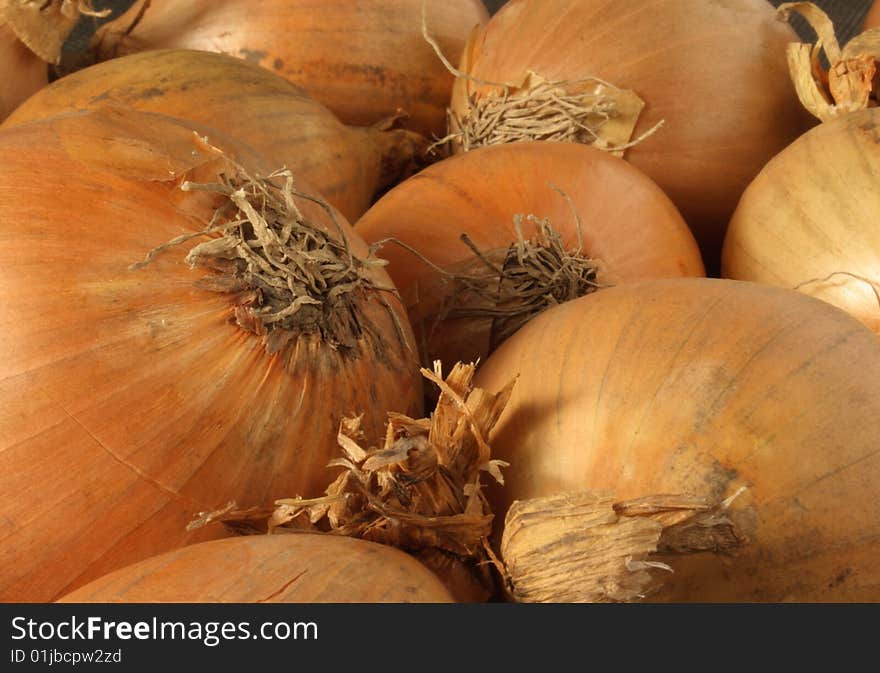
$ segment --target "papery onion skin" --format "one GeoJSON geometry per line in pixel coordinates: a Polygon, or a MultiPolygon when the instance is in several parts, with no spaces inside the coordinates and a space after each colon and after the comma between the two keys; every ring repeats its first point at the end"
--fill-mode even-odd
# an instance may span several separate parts
{"type": "Polygon", "coordinates": [[[145,560],[102,577],[62,598],[61,603],[255,603],[451,603],[452,598],[437,577],[412,557],[392,547],[341,536],[302,533],[237,537],[194,545],[145,560]]]}
{"type": "MultiPolygon", "coordinates": [[[[278,497],[320,495],[328,480],[327,462],[338,455],[336,435],[340,417],[362,412],[369,431],[380,437],[389,409],[419,414],[422,387],[415,358],[400,337],[411,340],[402,307],[390,292],[369,292],[362,303],[362,315],[382,337],[381,345],[362,339],[354,354],[333,350],[316,336],[299,336],[287,351],[269,356],[261,339],[234,324],[229,296],[196,287],[205,270],[191,270],[183,260],[188,246],[169,249],[140,271],[129,269],[151,249],[184,232],[201,231],[209,216],[200,193],[177,190],[181,164],[202,151],[190,141],[181,148],[179,137],[192,138],[192,132],[181,127],[174,137],[164,130],[172,123],[150,114],[129,121],[145,135],[132,136],[104,126],[97,112],[24,125],[0,133],[0,231],[9,244],[0,255],[0,429],[0,492],[6,494],[0,506],[0,601],[46,601],[123,565],[187,543],[223,534],[219,527],[190,534],[184,528],[197,512],[220,508],[233,499],[243,506],[268,504],[278,497]]],[[[297,199],[305,216],[335,232],[320,206],[297,199]]],[[[192,177],[200,182],[216,181],[219,167],[209,163],[192,177]]],[[[365,255],[365,244],[348,228],[353,254],[365,255]]],[[[388,284],[386,273],[375,267],[375,281],[388,284]]],[[[219,134],[208,134],[212,143],[225,146],[219,134]]],[[[134,113],[113,112],[124,120],[134,113]]]]}
{"type": "Polygon", "coordinates": [[[725,277],[792,288],[829,302],[853,315],[876,333],[880,333],[880,301],[874,287],[880,287],[880,232],[877,227],[880,209],[880,109],[867,109],[824,123],[805,134],[768,163],[745,192],[730,223],[722,258],[722,272],[725,277]]]}
{"type": "Polygon", "coordinates": [[[186,50],[159,50],[112,60],[61,78],[29,100],[5,121],[3,128],[69,111],[93,109],[114,104],[207,124],[251,146],[277,165],[291,168],[352,221],[368,208],[376,192],[397,178],[421,149],[412,144],[422,142],[406,132],[344,126],[324,107],[288,81],[244,61],[219,54],[186,50]]]}
{"type": "MultiPolygon", "coordinates": [[[[159,0],[154,0],[132,32],[120,40],[119,33],[129,27],[143,4],[139,0],[127,13],[101,27],[92,42],[95,55],[102,60],[133,51],[168,48],[183,48],[225,52],[269,69],[299,85],[348,124],[369,126],[402,110],[409,116],[407,127],[427,135],[443,136],[453,78],[421,36],[423,0],[159,0]]],[[[427,0],[427,19],[431,32],[454,60],[459,56],[472,29],[489,18],[481,0],[427,0]]]]}
{"type": "MultiPolygon", "coordinates": [[[[702,248],[707,266],[715,272],[726,225],[744,188],[769,159],[814,123],[799,103],[789,79],[785,53],[786,45],[798,39],[790,27],[775,20],[773,7],[765,0],[731,0],[723,3],[692,0],[510,0],[481,31],[468,52],[471,76],[493,82],[518,82],[529,69],[546,79],[563,82],[595,76],[621,88],[634,90],[646,103],[633,137],[638,137],[661,121],[665,124],[653,135],[626,152],[627,159],[655,180],[679,208],[702,248]]],[[[480,95],[495,89],[459,78],[453,91],[452,110],[460,115],[466,107],[468,92],[480,95]]]]}
{"type": "Polygon", "coordinates": [[[880,535],[880,453],[877,449],[876,420],[880,411],[880,344],[872,333],[846,314],[817,300],[787,290],[725,280],[683,279],[645,282],[609,289],[549,310],[524,327],[485,362],[475,383],[494,391],[516,373],[520,379],[491,439],[494,456],[509,461],[503,489],[493,489],[496,517],[502,517],[511,500],[582,490],[609,493],[620,500],[666,493],[703,496],[719,502],[746,487],[731,506],[730,516],[748,540],[727,558],[709,554],[657,557],[674,567],[657,601],[875,601],[880,599],[880,565],[877,560],[880,535]]]}
{"type": "Polygon", "coordinates": [[[48,73],[47,64],[32,52],[17,38],[8,25],[0,23],[0,123],[4,120],[19,104],[48,83],[48,73]]]}
{"type": "MultiPolygon", "coordinates": [[[[393,237],[407,244],[442,268],[460,270],[461,264],[475,257],[459,237],[465,232],[482,252],[505,249],[517,240],[512,217],[517,214],[548,218],[571,250],[578,246],[576,213],[580,220],[584,256],[599,260],[601,283],[623,283],[638,279],[705,275],[698,246],[674,205],[650,179],[624,161],[596,149],[576,144],[543,142],[492,146],[459,155],[427,168],[387,193],[356,223],[356,230],[370,243],[393,237]]],[[[444,300],[448,300],[455,286],[409,251],[389,241],[377,254],[389,261],[388,270],[405,303],[419,343],[426,343],[426,361],[469,362],[488,355],[491,319],[471,318],[445,321],[440,327],[435,325],[444,300]]],[[[526,238],[534,235],[536,226],[524,220],[523,227],[526,238]]]]}

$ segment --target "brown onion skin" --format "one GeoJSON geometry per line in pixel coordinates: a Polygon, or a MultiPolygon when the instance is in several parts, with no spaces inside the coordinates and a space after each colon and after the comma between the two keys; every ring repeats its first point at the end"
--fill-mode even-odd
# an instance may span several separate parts
{"type": "Polygon", "coordinates": [[[846,311],[880,335],[880,300],[871,284],[880,281],[880,233],[877,228],[880,206],[880,110],[867,109],[824,123],[808,132],[770,161],[745,192],[729,226],[722,257],[722,273],[725,277],[787,287],[820,298],[846,311]]]}
{"type": "Polygon", "coordinates": [[[219,54],[186,50],[158,50],[117,59],[85,69],[58,80],[18,108],[3,124],[4,128],[62,113],[118,105],[146,112],[154,112],[204,124],[251,145],[276,166],[288,166],[351,220],[358,218],[368,207],[377,191],[387,186],[407,164],[406,155],[412,156],[414,139],[406,132],[344,126],[331,112],[288,81],[250,63],[219,54]]]}
{"type": "MultiPolygon", "coordinates": [[[[482,252],[508,248],[516,239],[513,218],[517,213],[549,219],[570,250],[578,247],[577,224],[571,206],[550,184],[566,192],[580,220],[584,254],[601,262],[601,283],[624,283],[639,279],[705,275],[698,246],[674,205],[649,178],[623,160],[585,145],[538,142],[493,146],[458,155],[427,168],[387,193],[356,223],[356,230],[370,243],[393,237],[416,249],[440,267],[457,269],[474,255],[459,237],[465,232],[482,252]]],[[[439,311],[454,289],[438,271],[395,243],[386,243],[377,254],[390,262],[387,268],[404,301],[419,343],[424,345],[423,361],[430,362],[437,358],[447,363],[474,361],[489,354],[491,320],[474,318],[446,320],[434,330],[439,311]]],[[[524,236],[533,236],[537,227],[524,221],[524,236]]]]}
{"type": "Polygon", "coordinates": [[[436,576],[412,557],[392,547],[347,537],[304,533],[237,537],[194,545],[153,557],[106,575],[63,597],[59,602],[68,603],[449,603],[454,600],[436,576]]]}
{"type": "Polygon", "coordinates": [[[0,23],[0,123],[4,120],[19,104],[48,83],[48,73],[47,64],[25,46],[5,23],[0,23]]]}
{"type": "MultiPolygon", "coordinates": [[[[402,110],[408,115],[407,127],[427,135],[443,135],[453,79],[421,35],[422,0],[184,0],[152,0],[139,25],[126,37],[119,40],[119,32],[128,28],[143,3],[138,1],[128,12],[100,28],[91,45],[100,60],[147,49],[182,48],[224,52],[270,69],[300,86],[347,124],[370,126],[402,110]]],[[[472,29],[489,18],[481,0],[429,0],[427,18],[431,33],[453,61],[460,54],[472,29]]]]}
{"type": "MultiPolygon", "coordinates": [[[[636,138],[663,120],[665,125],[649,138],[626,152],[627,160],[653,178],[679,208],[701,246],[708,269],[716,271],[726,225],[744,188],[768,160],[815,122],[801,107],[789,78],[785,52],[787,43],[799,41],[791,28],[775,19],[774,8],[765,0],[731,0],[724,2],[689,0],[509,0],[481,31],[469,52],[471,75],[492,82],[517,81],[529,68],[549,80],[576,80],[591,76],[634,91],[647,103],[635,132],[636,138]]],[[[467,92],[483,94],[488,88],[460,79],[454,89],[452,109],[460,113],[465,107],[467,92]]]]}
{"type": "MultiPolygon", "coordinates": [[[[364,412],[369,435],[382,436],[387,411],[421,412],[421,385],[416,359],[398,336],[398,328],[411,343],[403,309],[389,293],[368,293],[362,302],[365,319],[372,320],[384,343],[378,350],[364,342],[356,357],[334,350],[315,337],[301,336],[290,351],[269,356],[260,339],[235,325],[228,297],[194,285],[206,272],[190,270],[183,258],[189,245],[167,251],[142,270],[130,270],[148,251],[178,235],[203,229],[210,214],[198,193],[179,191],[169,171],[172,145],[180,140],[162,130],[171,123],[153,115],[136,126],[161,136],[140,155],[144,142],[90,122],[96,112],[31,123],[0,133],[0,234],[12,244],[0,251],[0,428],[0,492],[6,494],[0,505],[0,601],[49,601],[109,571],[178,546],[222,534],[219,528],[186,533],[185,526],[197,512],[219,508],[234,499],[243,506],[269,503],[279,497],[320,495],[328,482],[327,462],[338,455],[336,435],[341,416],[364,412]],[[381,297],[390,302],[394,318],[380,304],[381,297]]],[[[298,199],[305,216],[334,231],[322,208],[298,199]]],[[[218,167],[208,164],[191,177],[201,182],[216,180],[218,167]]],[[[364,255],[366,245],[348,228],[354,254],[364,255]]],[[[176,156],[186,159],[194,145],[189,142],[176,156]]],[[[376,281],[390,283],[383,271],[377,271],[376,281]]],[[[211,141],[229,147],[217,133],[211,141]]],[[[178,126],[187,140],[193,132],[178,126]]]]}
{"type": "Polygon", "coordinates": [[[496,516],[501,518],[512,500],[579,490],[602,491],[623,499],[660,494],[692,494],[720,500],[746,488],[731,506],[732,517],[748,540],[728,557],[709,554],[657,558],[674,566],[656,600],[679,601],[875,601],[880,599],[880,565],[877,554],[880,537],[880,463],[876,426],[880,406],[880,341],[857,321],[822,302],[787,290],[726,280],[678,279],[619,286],[551,309],[529,323],[493,354],[479,370],[474,384],[495,391],[518,373],[516,388],[491,438],[494,457],[509,461],[503,489],[492,489],[496,516]]]}

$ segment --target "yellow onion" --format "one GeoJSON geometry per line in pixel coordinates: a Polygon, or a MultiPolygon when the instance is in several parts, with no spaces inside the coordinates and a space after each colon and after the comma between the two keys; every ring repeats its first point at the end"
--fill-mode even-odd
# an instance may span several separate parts
{"type": "Polygon", "coordinates": [[[415,559],[392,547],[350,538],[317,534],[295,534],[268,536],[251,536],[200,543],[145,560],[109,574],[65,596],[60,602],[99,603],[263,603],[449,603],[452,598],[437,578],[415,559]]]}
{"type": "Polygon", "coordinates": [[[0,133],[0,234],[8,244],[0,255],[0,493],[0,601],[48,601],[109,571],[219,532],[188,533],[185,527],[196,513],[229,503],[264,504],[288,495],[319,496],[325,484],[326,463],[337,454],[337,430],[341,417],[362,412],[365,429],[381,437],[387,410],[419,413],[422,391],[405,314],[383,269],[366,259],[366,246],[339,214],[315,201],[305,185],[283,173],[268,179],[265,163],[244,153],[210,129],[192,130],[158,115],[113,108],[26,124],[0,133]]]}
{"type": "Polygon", "coordinates": [[[300,86],[347,124],[369,126],[402,110],[409,118],[408,126],[424,134],[442,134],[453,79],[421,36],[422,6],[427,2],[427,21],[445,50],[459,55],[471,30],[488,18],[481,0],[254,0],[138,0],[128,12],[99,29],[92,43],[93,54],[100,60],[147,49],[182,48],[224,52],[270,69],[300,86]]]}
{"type": "MultiPolygon", "coordinates": [[[[637,139],[653,129],[654,133],[626,151],[625,157],[658,183],[675,203],[694,232],[708,266],[715,269],[727,222],[743,189],[766,162],[810,125],[787,79],[785,48],[797,38],[789,27],[775,20],[773,7],[765,0],[731,0],[724,2],[682,0],[510,0],[468,44],[459,68],[466,74],[455,82],[451,111],[457,150],[465,140],[471,144],[564,138],[579,142],[593,142],[594,136],[582,127],[591,127],[601,138],[606,129],[616,132],[623,117],[637,116],[637,123],[624,140],[637,139]]],[[[619,137],[608,149],[627,146],[619,137]]]]}
{"type": "MultiPolygon", "coordinates": [[[[723,524],[725,536],[713,537],[710,526],[698,527],[663,554],[617,558],[613,571],[623,578],[650,571],[666,582],[656,600],[723,601],[875,601],[880,599],[880,501],[877,497],[880,469],[876,425],[880,407],[880,341],[857,321],[822,302],[788,290],[726,280],[676,279],[622,285],[555,307],[533,320],[497,350],[479,370],[474,383],[491,391],[501,390],[515,374],[520,377],[490,439],[495,457],[508,461],[504,488],[491,487],[499,521],[513,501],[555,496],[574,504],[577,494],[609,494],[616,501],[637,501],[610,511],[598,527],[614,528],[615,516],[625,510],[676,519],[687,502],[712,514],[711,504],[720,505],[713,522],[723,524]],[[674,573],[648,564],[667,563],[674,573]]],[[[579,546],[589,531],[575,515],[566,521],[562,507],[549,507],[530,522],[570,529],[570,537],[532,549],[531,571],[555,577],[555,589],[577,591],[595,578],[578,574],[580,561],[605,553],[599,546],[579,546]]],[[[529,530],[529,520],[518,519],[519,532],[505,530],[508,544],[529,530]]]]}
{"type": "Polygon", "coordinates": [[[388,270],[405,303],[426,364],[439,358],[445,363],[483,359],[511,332],[545,307],[587,293],[604,286],[638,279],[705,275],[696,242],[673,204],[652,181],[625,161],[593,148],[571,143],[534,142],[487,147],[439,162],[397,186],[382,198],[357,222],[356,229],[371,244],[384,242],[378,255],[389,261],[388,270]]]}
{"type": "Polygon", "coordinates": [[[142,53],[97,65],[60,79],[21,106],[3,125],[7,127],[65,112],[120,105],[142,111],[155,112],[211,126],[240,141],[248,143],[275,165],[289,167],[349,218],[357,218],[367,209],[375,194],[408,172],[426,144],[418,134],[389,127],[394,123],[366,128],[344,126],[331,112],[289,82],[257,66],[220,54],[183,50],[164,50],[142,53]]]}

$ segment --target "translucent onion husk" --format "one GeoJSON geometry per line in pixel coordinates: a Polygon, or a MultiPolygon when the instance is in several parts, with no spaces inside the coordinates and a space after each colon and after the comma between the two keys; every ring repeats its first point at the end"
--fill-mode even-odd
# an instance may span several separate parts
{"type": "MultiPolygon", "coordinates": [[[[501,323],[486,314],[495,309],[511,308],[479,302],[480,310],[454,275],[484,274],[486,268],[461,238],[464,234],[481,253],[498,263],[518,239],[515,222],[519,218],[524,240],[535,239],[544,218],[561,237],[564,248],[582,260],[595,260],[598,285],[624,283],[639,279],[705,275],[699,249],[675,206],[650,179],[625,161],[596,149],[579,144],[542,142],[490,146],[436,163],[388,192],[356,223],[356,229],[370,244],[393,239],[383,244],[378,254],[389,261],[387,268],[405,303],[422,351],[423,363],[483,360],[496,345],[501,323]]],[[[500,277],[490,281],[497,287],[500,277]]]]}
{"type": "Polygon", "coordinates": [[[775,20],[773,7],[765,0],[734,0],[722,3],[699,0],[511,0],[483,27],[467,47],[460,68],[474,80],[463,77],[456,80],[450,114],[461,116],[485,98],[502,96],[504,87],[487,83],[519,83],[531,71],[543,81],[575,83],[593,77],[635,93],[645,104],[634,132],[635,139],[664,122],[656,132],[626,151],[625,158],[657,182],[675,203],[694,232],[710,271],[715,272],[726,225],[744,188],[767,161],[810,126],[810,118],[800,107],[787,76],[785,46],[797,39],[791,28],[775,20]]]}
{"type": "MultiPolygon", "coordinates": [[[[0,255],[0,428],[0,485],[4,543],[0,548],[0,601],[48,601],[113,569],[194,541],[217,536],[219,530],[188,533],[185,528],[196,512],[223,506],[229,500],[270,504],[277,496],[318,495],[325,485],[326,465],[336,452],[339,419],[357,409],[370,432],[382,433],[387,410],[419,414],[422,388],[403,309],[380,266],[365,265],[352,309],[363,330],[351,333],[350,345],[328,341],[323,330],[281,331],[247,318],[260,295],[254,291],[222,292],[224,276],[192,268],[183,260],[194,242],[162,250],[143,268],[132,268],[150,251],[180,235],[204,230],[214,213],[229,197],[180,187],[183,179],[202,184],[218,183],[243,169],[229,167],[228,155],[255,174],[268,175],[267,163],[207,128],[194,131],[162,116],[114,108],[55,117],[0,132],[0,232],[8,244],[0,255]],[[226,147],[227,155],[219,159],[213,146],[226,147]]],[[[351,255],[338,260],[339,269],[366,255],[366,246],[340,216],[305,197],[291,195],[305,219],[333,240],[347,239],[351,255]]]]}
{"type": "Polygon", "coordinates": [[[722,272],[725,277],[785,287],[822,299],[846,311],[880,335],[880,235],[876,229],[880,211],[880,150],[880,109],[868,109],[848,114],[824,123],[805,134],[768,163],[745,192],[729,226],[722,257],[722,272]]]}
{"type": "Polygon", "coordinates": [[[150,558],[104,576],[65,596],[60,602],[90,603],[450,603],[453,599],[437,578],[416,560],[395,548],[351,538],[302,533],[287,535],[241,537],[198,544],[150,558]]]}
{"type": "Polygon", "coordinates": [[[824,303],[788,290],[712,278],[648,281],[617,287],[550,309],[524,327],[489,358],[477,373],[474,384],[497,392],[517,373],[517,385],[490,439],[495,457],[511,463],[504,471],[505,487],[487,490],[499,520],[513,501],[578,492],[609,493],[620,501],[660,494],[676,494],[719,502],[735,496],[726,513],[741,534],[741,542],[727,553],[668,554],[654,558],[673,567],[655,601],[877,601],[880,597],[880,501],[877,497],[880,469],[876,424],[880,406],[880,341],[857,321],[824,303]]]}
{"type": "Polygon", "coordinates": [[[153,112],[205,124],[250,145],[275,165],[292,169],[352,221],[366,211],[375,194],[412,170],[424,150],[425,140],[417,134],[394,128],[394,120],[369,128],[344,126],[329,110],[283,78],[245,61],[218,54],[185,50],[162,50],[138,54],[93,66],[58,80],[25,103],[2,125],[7,127],[73,110],[97,109],[109,105],[121,105],[140,111],[153,112]]]}
{"type": "Polygon", "coordinates": [[[453,79],[421,36],[422,6],[427,3],[427,19],[432,31],[448,54],[459,55],[472,29],[489,18],[481,0],[310,0],[151,0],[144,10],[144,0],[138,0],[127,13],[101,27],[91,43],[94,56],[100,60],[147,49],[184,48],[224,52],[270,69],[300,86],[335,113],[344,123],[370,126],[402,110],[408,117],[406,126],[426,135],[442,135],[453,79]]]}

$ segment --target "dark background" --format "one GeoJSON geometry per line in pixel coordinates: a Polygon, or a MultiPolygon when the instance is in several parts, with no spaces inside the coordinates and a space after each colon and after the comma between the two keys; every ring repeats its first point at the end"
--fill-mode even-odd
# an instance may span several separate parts
{"type": "MultiPolygon", "coordinates": [[[[856,33],[870,5],[872,0],[814,0],[816,4],[824,9],[834,21],[841,44],[845,44],[848,39],[856,33]]],[[[85,18],[71,36],[65,49],[68,52],[78,52],[83,50],[97,24],[96,20],[85,18]]],[[[94,0],[95,9],[109,8],[114,10],[114,16],[118,15],[133,4],[134,0],[94,0]]],[[[496,11],[504,4],[506,0],[484,0],[490,12],[496,11]]],[[[794,24],[799,31],[804,32],[804,26],[801,21],[794,24]]],[[[772,4],[779,6],[783,0],[771,0],[772,4]]],[[[804,37],[813,38],[810,33],[806,32],[804,37]]]]}

